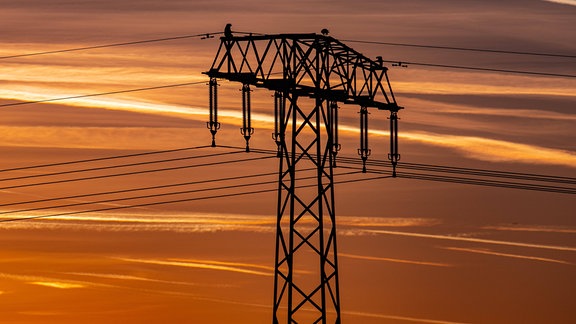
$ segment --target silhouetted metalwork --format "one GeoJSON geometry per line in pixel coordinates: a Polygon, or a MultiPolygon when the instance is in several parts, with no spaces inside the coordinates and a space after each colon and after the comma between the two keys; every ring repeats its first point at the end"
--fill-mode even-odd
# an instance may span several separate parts
{"type": "MultiPolygon", "coordinates": [[[[278,147],[279,171],[273,318],[273,323],[341,323],[337,252],[333,170],[340,145],[338,141],[338,102],[361,106],[361,154],[364,164],[369,154],[367,120],[369,107],[389,111],[394,117],[401,107],[397,105],[383,64],[369,59],[330,36],[327,30],[322,34],[292,34],[233,36],[231,32],[221,39],[221,43],[211,68],[206,74],[211,78],[220,78],[243,83],[243,124],[242,131],[247,143],[253,131],[250,124],[249,85],[274,91],[274,110],[275,124],[272,136],[278,147]],[[304,181],[299,171],[315,169],[317,185],[313,190],[298,188],[304,181]]],[[[390,129],[391,142],[396,144],[389,156],[395,166],[397,145],[396,118],[391,118],[395,127],[390,129]]]]}
{"type": "Polygon", "coordinates": [[[358,155],[360,155],[363,163],[363,167],[362,172],[366,173],[366,163],[368,156],[372,153],[368,146],[368,111],[367,107],[362,106],[360,110],[360,147],[358,150],[358,155]]]}
{"type": "MultiPolygon", "coordinates": [[[[391,162],[393,167],[393,177],[396,177],[396,170],[397,164],[400,159],[400,155],[398,152],[398,136],[390,136],[390,153],[388,154],[388,158],[391,162]]],[[[396,111],[392,111],[390,117],[390,132],[396,134],[398,133],[398,117],[396,111]]]]}
{"type": "Polygon", "coordinates": [[[240,130],[242,135],[243,135],[246,142],[246,152],[249,152],[249,141],[254,132],[254,128],[251,127],[251,92],[249,84],[243,84],[241,91],[242,91],[242,106],[243,126],[240,130]]]}
{"type": "Polygon", "coordinates": [[[286,118],[286,100],[282,92],[278,91],[275,91],[274,98],[275,107],[274,110],[274,123],[275,127],[274,132],[272,137],[277,145],[278,149],[278,158],[282,157],[282,142],[284,141],[285,131],[284,124],[283,122],[286,118]]]}
{"type": "Polygon", "coordinates": [[[210,131],[212,135],[212,147],[216,147],[215,140],[215,136],[217,132],[220,128],[220,123],[218,122],[218,118],[217,105],[218,107],[217,99],[218,101],[217,90],[218,84],[216,78],[210,78],[209,85],[209,120],[207,123],[207,127],[210,131]]]}
{"type": "Polygon", "coordinates": [[[337,155],[341,148],[341,144],[339,144],[338,131],[338,109],[339,109],[337,101],[331,101],[329,105],[328,115],[329,123],[329,131],[331,135],[332,141],[332,153],[334,157],[333,162],[333,167],[336,167],[336,159],[337,155]]]}

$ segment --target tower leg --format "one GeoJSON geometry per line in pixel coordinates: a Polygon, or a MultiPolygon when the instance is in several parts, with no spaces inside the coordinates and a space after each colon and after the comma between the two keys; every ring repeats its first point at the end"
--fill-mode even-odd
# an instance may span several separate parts
{"type": "Polygon", "coordinates": [[[340,300],[339,296],[334,198],[333,163],[335,156],[331,137],[326,134],[331,130],[327,101],[320,99],[315,99],[312,110],[303,111],[300,107],[297,98],[289,94],[287,98],[289,106],[283,128],[291,127],[289,133],[282,137],[280,144],[281,157],[279,175],[274,293],[273,323],[340,323],[340,300]],[[310,176],[309,172],[314,172],[317,180],[312,183],[301,179],[310,176]],[[321,141],[328,138],[326,142],[321,141]]]}

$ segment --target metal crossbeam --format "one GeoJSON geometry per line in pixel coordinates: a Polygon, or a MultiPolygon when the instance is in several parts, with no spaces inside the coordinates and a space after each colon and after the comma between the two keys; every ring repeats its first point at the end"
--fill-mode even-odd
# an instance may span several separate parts
{"type": "Polygon", "coordinates": [[[272,90],[280,90],[289,89],[300,96],[317,97],[330,100],[393,111],[399,110],[387,76],[387,68],[380,62],[371,60],[332,37],[314,34],[279,34],[277,35],[266,35],[223,38],[211,69],[207,73],[210,77],[221,78],[246,83],[272,90]],[[317,59],[321,52],[322,60],[317,59]]]}

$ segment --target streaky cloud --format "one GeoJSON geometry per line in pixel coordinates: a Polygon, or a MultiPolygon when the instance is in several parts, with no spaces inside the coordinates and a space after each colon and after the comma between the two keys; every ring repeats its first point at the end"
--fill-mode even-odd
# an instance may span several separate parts
{"type": "MultiPolygon", "coordinates": [[[[76,215],[68,215],[49,218],[32,219],[25,222],[15,222],[2,224],[2,228],[9,229],[69,229],[97,231],[124,232],[140,232],[144,231],[152,232],[207,233],[235,231],[257,233],[274,233],[276,217],[266,215],[253,215],[222,213],[159,213],[133,212],[131,213],[96,213],[76,215]]],[[[367,235],[366,228],[380,228],[417,227],[439,225],[440,221],[436,219],[423,218],[382,217],[348,216],[342,215],[339,219],[340,226],[338,230],[339,235],[350,236],[367,235]]],[[[45,215],[39,212],[26,215],[31,217],[45,215]]],[[[0,219],[10,219],[14,216],[9,215],[0,215],[0,219]]]]}
{"type": "Polygon", "coordinates": [[[40,276],[24,275],[5,273],[0,273],[0,278],[12,280],[25,282],[31,284],[40,285],[48,287],[65,289],[68,288],[96,287],[118,288],[117,286],[111,285],[92,282],[73,280],[68,280],[56,278],[46,277],[40,276]]]}
{"type": "Polygon", "coordinates": [[[534,85],[528,86],[513,86],[497,85],[495,86],[483,84],[469,84],[441,82],[394,82],[395,89],[395,93],[434,94],[441,94],[446,95],[450,94],[467,95],[534,95],[547,96],[570,97],[574,97],[574,94],[569,87],[538,87],[534,85]]]}
{"type": "Polygon", "coordinates": [[[379,314],[363,312],[343,311],[344,314],[361,317],[377,318],[384,319],[399,321],[412,322],[418,323],[437,324],[469,324],[471,323],[460,322],[456,322],[440,320],[428,319],[409,317],[405,316],[391,315],[379,314]]]}
{"type": "MultiPolygon", "coordinates": [[[[425,144],[452,149],[470,158],[482,161],[503,162],[516,162],[530,164],[558,165],[576,168],[576,153],[569,151],[482,137],[441,134],[426,132],[401,132],[400,138],[425,144]]],[[[79,107],[129,111],[184,118],[198,119],[205,120],[209,114],[207,108],[183,106],[121,99],[105,98],[80,98],[57,103],[79,107]]],[[[11,138],[10,133],[4,130],[2,135],[3,145],[47,146],[37,137],[28,136],[25,141],[11,138]],[[29,144],[31,140],[34,145],[29,144]]],[[[51,95],[43,94],[0,90],[0,97],[11,99],[43,100],[48,99],[51,95]]],[[[242,125],[242,112],[225,109],[219,109],[219,116],[222,120],[235,125],[242,125]]],[[[259,123],[259,127],[273,127],[274,119],[272,115],[257,113],[252,113],[252,120],[259,123]]],[[[344,133],[356,135],[359,131],[356,127],[343,125],[338,128],[344,133]]],[[[370,133],[377,136],[388,136],[388,132],[371,130],[370,133]]],[[[78,133],[72,138],[86,138],[78,133]]],[[[81,143],[81,147],[91,146],[89,143],[81,143]]],[[[116,141],[102,141],[102,143],[113,143],[116,141]]],[[[55,131],[53,127],[47,127],[47,130],[55,131]]],[[[81,128],[77,128],[77,132],[86,131],[81,128]]],[[[29,130],[19,134],[30,134],[29,130]]],[[[89,130],[91,134],[98,129],[89,130]]]]}
{"type": "Polygon", "coordinates": [[[576,6],[576,0],[544,0],[542,1],[548,2],[562,4],[574,6],[576,6]]]}
{"type": "Polygon", "coordinates": [[[467,157],[482,161],[499,162],[514,162],[530,164],[536,164],[555,165],[576,168],[576,152],[542,147],[534,145],[524,144],[486,138],[471,136],[445,135],[421,132],[417,133],[403,133],[399,137],[436,146],[451,148],[461,153],[467,157]]]}
{"type": "Polygon", "coordinates": [[[437,225],[442,222],[438,219],[426,218],[419,218],[397,217],[375,217],[353,216],[341,216],[338,221],[340,226],[367,227],[400,227],[423,226],[430,226],[437,225]]]}
{"type": "Polygon", "coordinates": [[[448,250],[466,252],[481,254],[491,255],[498,256],[513,258],[530,260],[557,263],[570,265],[574,265],[571,263],[566,261],[554,259],[522,255],[512,254],[497,252],[481,249],[462,248],[452,247],[444,247],[444,249],[448,250]]]}
{"type": "Polygon", "coordinates": [[[197,284],[193,283],[186,282],[172,281],[155,279],[149,278],[130,275],[117,274],[101,273],[74,272],[65,272],[64,274],[68,275],[83,276],[99,278],[106,279],[110,279],[124,281],[136,281],[147,282],[162,283],[178,285],[189,286],[197,286],[197,284]]]}
{"type": "Polygon", "coordinates": [[[260,269],[268,271],[274,271],[274,268],[267,266],[262,265],[245,263],[233,262],[216,261],[212,260],[208,261],[206,260],[190,259],[167,259],[170,261],[182,262],[187,263],[204,263],[214,265],[220,265],[227,266],[240,267],[260,269]]]}
{"type": "Polygon", "coordinates": [[[537,225],[528,226],[528,225],[517,226],[507,225],[502,225],[498,226],[486,226],[482,228],[489,230],[508,231],[531,232],[538,232],[557,233],[576,234],[576,228],[566,227],[539,226],[537,225]]]}
{"type": "Polygon", "coordinates": [[[32,281],[27,283],[30,284],[48,287],[62,289],[69,289],[83,288],[87,287],[81,284],[53,281],[32,281]]]}
{"type": "Polygon", "coordinates": [[[506,241],[483,239],[467,237],[451,236],[447,235],[427,234],[423,233],[403,232],[394,231],[374,230],[368,230],[369,232],[378,234],[402,236],[422,238],[439,239],[444,240],[459,241],[480,243],[502,245],[521,247],[553,250],[562,251],[567,251],[576,252],[576,247],[560,246],[537,244],[506,241]]]}
{"type": "MultiPolygon", "coordinates": [[[[274,218],[269,216],[233,214],[218,214],[200,213],[178,214],[166,213],[156,214],[132,212],[134,213],[116,213],[112,214],[100,213],[77,215],[70,215],[47,218],[34,219],[23,222],[4,223],[2,228],[11,229],[68,229],[73,228],[79,230],[122,232],[137,232],[142,231],[192,233],[209,233],[231,231],[246,231],[256,233],[271,233],[274,229],[274,218]]],[[[42,216],[42,213],[29,213],[26,217],[42,216]]],[[[11,215],[1,215],[0,219],[12,219],[11,215]]]]}
{"type": "Polygon", "coordinates": [[[539,109],[522,109],[500,108],[493,108],[483,107],[479,109],[476,107],[468,107],[464,105],[449,103],[441,103],[429,100],[410,98],[411,106],[424,106],[431,110],[421,111],[427,117],[432,114],[458,114],[468,116],[489,116],[508,117],[530,119],[564,121],[576,121],[576,114],[564,113],[539,109]]]}
{"type": "Polygon", "coordinates": [[[235,272],[263,276],[273,276],[273,271],[266,272],[242,268],[237,266],[232,266],[235,264],[230,262],[230,265],[223,265],[223,262],[215,261],[210,261],[204,260],[201,262],[190,262],[176,261],[166,260],[144,259],[120,258],[115,258],[115,259],[127,262],[143,263],[148,264],[162,265],[171,266],[202,269],[235,272]]]}
{"type": "Polygon", "coordinates": [[[363,260],[376,261],[381,261],[399,263],[418,265],[430,266],[443,267],[451,267],[454,265],[444,263],[428,262],[422,261],[418,261],[399,259],[388,258],[368,256],[355,255],[351,254],[343,253],[339,252],[338,255],[340,257],[344,257],[363,260]]]}

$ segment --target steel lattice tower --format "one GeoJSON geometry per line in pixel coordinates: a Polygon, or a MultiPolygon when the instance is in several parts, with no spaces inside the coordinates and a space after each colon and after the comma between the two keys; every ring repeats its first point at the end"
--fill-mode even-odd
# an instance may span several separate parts
{"type": "Polygon", "coordinates": [[[395,167],[399,158],[397,151],[397,111],[402,108],[397,105],[382,60],[372,61],[330,36],[314,34],[290,34],[235,36],[228,34],[223,38],[211,68],[206,74],[210,77],[210,121],[206,124],[214,137],[220,126],[217,119],[217,79],[225,79],[242,83],[243,123],[241,131],[246,141],[246,150],[249,151],[249,140],[253,132],[250,122],[250,85],[274,91],[274,105],[275,127],[273,137],[278,146],[279,170],[273,317],[272,323],[341,323],[336,234],[336,221],[333,170],[336,166],[336,156],[340,148],[338,141],[338,102],[360,106],[361,146],[358,151],[364,163],[370,154],[368,147],[368,108],[390,111],[391,164],[395,167]],[[317,183],[312,186],[304,184],[300,171],[314,170],[317,183]]]}

